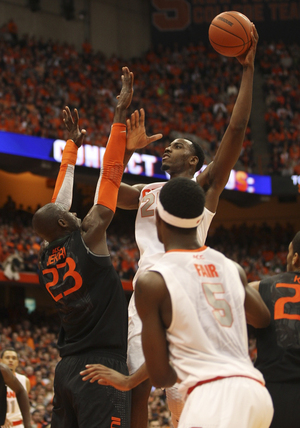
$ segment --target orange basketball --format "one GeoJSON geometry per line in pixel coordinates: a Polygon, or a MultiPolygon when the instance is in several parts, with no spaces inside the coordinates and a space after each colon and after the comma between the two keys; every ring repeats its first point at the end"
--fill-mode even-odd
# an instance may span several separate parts
{"type": "Polygon", "coordinates": [[[246,16],[239,12],[235,11],[226,11],[216,16],[212,21],[209,28],[209,39],[212,46],[218,53],[228,57],[235,57],[241,55],[248,50],[251,45],[251,21],[246,16]]]}

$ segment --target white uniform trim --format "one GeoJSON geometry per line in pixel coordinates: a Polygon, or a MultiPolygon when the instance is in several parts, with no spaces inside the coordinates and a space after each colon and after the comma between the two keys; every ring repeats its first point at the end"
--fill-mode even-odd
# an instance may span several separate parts
{"type": "MultiPolygon", "coordinates": [[[[6,416],[9,421],[11,422],[15,422],[21,420],[23,420],[22,414],[19,407],[15,392],[13,391],[8,387],[7,388],[7,412],[6,416]]],[[[18,373],[15,374],[17,378],[25,389],[27,392],[27,384],[26,386],[27,377],[18,373]]],[[[23,428],[23,424],[21,424],[16,427],[19,428],[23,428]]]]}

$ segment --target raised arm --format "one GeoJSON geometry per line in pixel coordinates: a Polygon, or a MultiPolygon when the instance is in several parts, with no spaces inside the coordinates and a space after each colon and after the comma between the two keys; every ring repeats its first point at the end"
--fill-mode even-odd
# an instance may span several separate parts
{"type": "Polygon", "coordinates": [[[122,84],[122,88],[116,105],[114,118],[110,136],[108,141],[103,159],[103,163],[96,189],[93,206],[83,221],[81,226],[83,239],[90,250],[97,254],[103,255],[108,254],[105,232],[112,219],[116,209],[117,199],[119,189],[124,168],[124,159],[126,144],[126,112],[131,102],[133,91],[133,75],[127,67],[123,67],[122,84]]]}
{"type": "Polygon", "coordinates": [[[30,406],[29,403],[28,395],[25,389],[16,377],[12,373],[8,366],[7,366],[0,362],[0,368],[3,379],[6,385],[10,388],[16,393],[16,397],[21,411],[23,420],[24,428],[31,428],[30,406]]]}
{"type": "Polygon", "coordinates": [[[207,167],[197,178],[198,183],[206,190],[206,206],[211,212],[215,212],[219,201],[219,197],[225,186],[229,178],[230,172],[236,163],[240,155],[245,133],[250,116],[252,104],[253,81],[254,73],[254,63],[256,50],[258,39],[258,35],[254,25],[252,23],[252,44],[248,52],[237,58],[243,67],[243,73],[239,92],[231,117],[230,121],[214,159],[207,167]]]}
{"type": "MultiPolygon", "coordinates": [[[[143,148],[152,143],[162,138],[162,134],[156,134],[151,136],[147,136],[145,126],[145,113],[143,108],[135,111],[127,121],[127,138],[126,149],[124,159],[124,165],[127,164],[134,151],[143,148]]],[[[122,183],[120,187],[117,205],[120,208],[129,210],[138,208],[140,191],[146,184],[140,185],[130,186],[122,183]]]]}
{"type": "Polygon", "coordinates": [[[73,193],[74,173],[77,156],[77,152],[84,140],[86,133],[84,129],[80,131],[79,126],[79,117],[77,109],[74,110],[74,118],[72,115],[68,106],[67,105],[63,111],[63,120],[69,133],[69,136],[64,149],[58,177],[57,176],[54,192],[51,201],[53,203],[60,204],[65,210],[69,211],[71,209],[73,193]]]}
{"type": "Polygon", "coordinates": [[[147,136],[145,126],[145,112],[143,108],[139,109],[141,110],[136,110],[132,113],[130,118],[128,118],[126,123],[127,125],[127,141],[126,150],[131,154],[136,150],[141,149],[154,142],[162,138],[163,135],[161,133],[150,136],[147,136]]]}

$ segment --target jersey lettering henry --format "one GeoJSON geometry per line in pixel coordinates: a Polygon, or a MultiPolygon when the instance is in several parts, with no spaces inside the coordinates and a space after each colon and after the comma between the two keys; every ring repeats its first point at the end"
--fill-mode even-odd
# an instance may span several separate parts
{"type": "Polygon", "coordinates": [[[40,282],[45,288],[54,302],[61,319],[61,327],[58,342],[58,346],[61,357],[81,352],[86,352],[92,349],[110,353],[126,359],[127,347],[127,303],[121,282],[111,262],[110,256],[97,256],[90,252],[83,242],[81,234],[79,230],[47,246],[41,256],[40,282]]]}

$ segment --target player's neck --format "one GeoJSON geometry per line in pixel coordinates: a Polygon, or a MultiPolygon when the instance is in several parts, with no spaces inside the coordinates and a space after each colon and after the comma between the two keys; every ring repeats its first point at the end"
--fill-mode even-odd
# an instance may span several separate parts
{"type": "Polygon", "coordinates": [[[201,246],[197,238],[198,237],[185,236],[179,235],[181,236],[175,236],[173,235],[171,239],[167,239],[164,243],[165,251],[178,250],[196,250],[200,248],[201,246]]]}
{"type": "Polygon", "coordinates": [[[174,172],[170,174],[170,178],[183,177],[191,179],[194,177],[194,171],[190,170],[184,170],[186,171],[174,172]]]}

